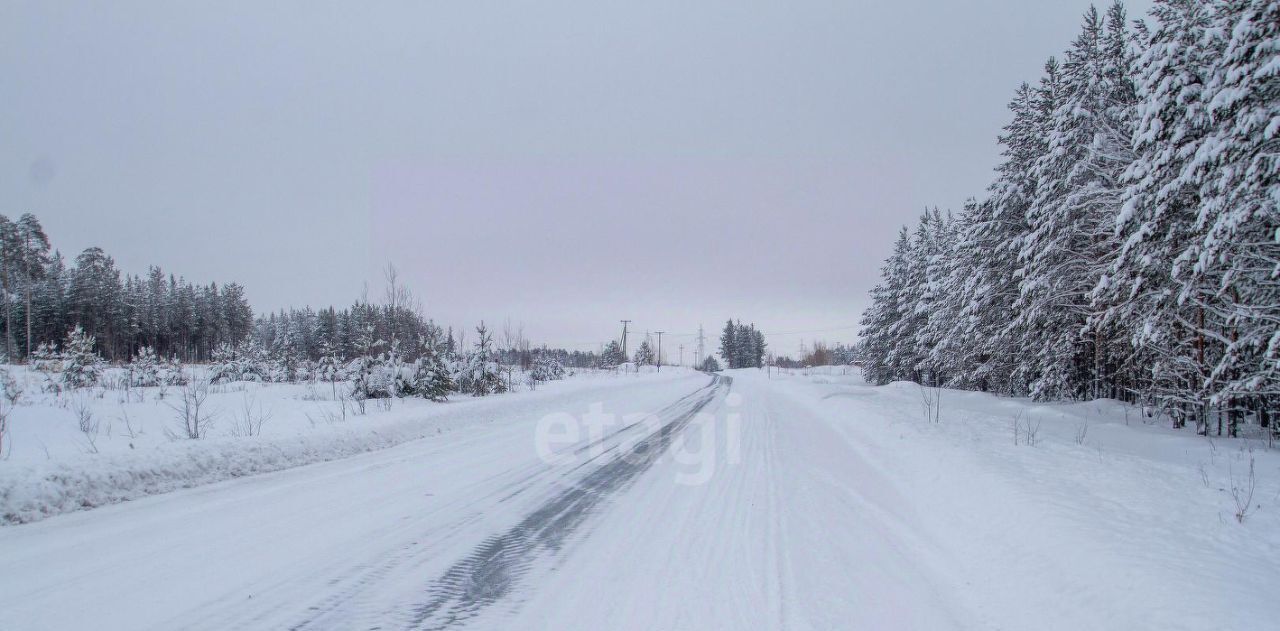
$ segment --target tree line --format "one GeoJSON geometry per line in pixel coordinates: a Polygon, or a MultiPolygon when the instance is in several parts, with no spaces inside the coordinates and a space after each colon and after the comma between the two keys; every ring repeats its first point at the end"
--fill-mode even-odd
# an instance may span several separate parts
{"type": "Polygon", "coordinates": [[[1003,157],[985,200],[970,200],[958,217],[931,209],[912,231],[902,228],[863,318],[862,352],[867,379],[880,383],[901,379],[1045,399],[1110,397],[1144,404],[1181,425],[1192,421],[1200,432],[1233,432],[1247,418],[1269,427],[1280,386],[1280,141],[1279,2],[1260,0],[1160,0],[1152,11],[1151,24],[1129,21],[1118,1],[1103,15],[1091,8],[1062,62],[1050,57],[1037,85],[1021,84],[1010,103],[1013,118],[999,138],[1003,157]]]}
{"type": "MultiPolygon", "coordinates": [[[[465,354],[470,347],[468,332],[441,327],[420,312],[420,308],[411,300],[395,304],[391,300],[378,303],[362,298],[346,308],[329,307],[317,310],[310,307],[288,309],[259,316],[254,322],[251,335],[243,352],[260,353],[269,357],[316,363],[329,356],[345,361],[388,351],[394,342],[397,355],[410,362],[434,352],[452,358],[465,354]]],[[[577,368],[601,367],[600,356],[594,352],[533,346],[523,333],[508,326],[497,337],[485,343],[495,362],[530,370],[539,358],[554,358],[559,365],[577,368]]],[[[486,328],[485,335],[494,338],[493,333],[486,328]]]]}
{"type": "Polygon", "coordinates": [[[37,218],[28,212],[15,221],[0,214],[0,292],[3,296],[3,352],[8,362],[24,361],[42,346],[58,348],[77,325],[96,339],[96,351],[109,360],[127,360],[145,346],[166,357],[176,356],[186,361],[207,361],[220,343],[241,344],[250,333],[254,318],[241,286],[236,283],[197,285],[152,266],[145,277],[122,274],[111,257],[98,247],[87,248],[70,263],[54,248],[37,218]]]}
{"type": "Polygon", "coordinates": [[[830,345],[821,341],[815,341],[810,349],[801,351],[799,359],[794,359],[789,356],[777,356],[774,360],[775,365],[782,368],[797,368],[834,365],[845,366],[851,365],[860,359],[858,349],[854,346],[841,343],[830,345]]]}
{"type": "MultiPolygon", "coordinates": [[[[379,304],[362,297],[347,308],[296,308],[255,316],[239,283],[198,285],[153,266],[142,276],[121,273],[112,257],[98,247],[87,248],[70,262],[53,246],[39,219],[26,213],[16,220],[0,215],[0,291],[4,340],[0,350],[10,363],[55,355],[72,339],[92,339],[93,353],[111,362],[129,362],[141,355],[192,362],[211,362],[250,356],[275,365],[285,378],[306,361],[314,366],[327,356],[344,362],[389,351],[393,342],[398,356],[412,362],[437,349],[448,357],[460,357],[471,349],[465,332],[442,328],[422,315],[411,294],[389,268],[387,294],[379,304]],[[70,335],[79,326],[84,338],[70,335]]],[[[554,359],[558,365],[586,368],[600,365],[598,353],[532,347],[522,333],[506,328],[500,341],[489,340],[494,360],[532,370],[538,358],[554,359]]]]}

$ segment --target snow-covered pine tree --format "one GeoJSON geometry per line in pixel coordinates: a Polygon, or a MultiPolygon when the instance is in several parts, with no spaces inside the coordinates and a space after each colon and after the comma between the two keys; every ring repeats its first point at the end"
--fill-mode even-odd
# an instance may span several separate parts
{"type": "Polygon", "coordinates": [[[97,384],[105,364],[95,350],[95,338],[86,333],[83,328],[77,325],[68,334],[61,353],[61,379],[64,385],[69,388],[87,387],[97,384]]]}
{"type": "Polygon", "coordinates": [[[1203,89],[1221,40],[1210,32],[1210,7],[1199,0],[1159,0],[1152,11],[1157,23],[1137,61],[1134,145],[1137,156],[1123,174],[1124,193],[1115,224],[1120,247],[1108,273],[1093,293],[1107,303],[1100,316],[1123,325],[1129,332],[1134,389],[1140,389],[1166,409],[1172,407],[1176,424],[1186,417],[1184,410],[1203,422],[1209,394],[1205,385],[1215,344],[1200,331],[1203,313],[1196,297],[1213,293],[1213,279],[1206,274],[1192,275],[1187,261],[1179,262],[1201,233],[1195,218],[1200,202],[1199,186],[1180,177],[1204,134],[1203,89]]]}
{"type": "Polygon", "coordinates": [[[1206,378],[1212,403],[1227,410],[1233,436],[1245,404],[1280,395],[1280,280],[1280,132],[1280,1],[1236,0],[1217,3],[1210,32],[1220,34],[1222,41],[1208,40],[1214,55],[1198,107],[1203,116],[1203,136],[1192,159],[1184,166],[1180,179],[1186,186],[1197,186],[1200,202],[1195,224],[1201,231],[1177,260],[1189,285],[1203,285],[1212,292],[1194,292],[1184,296],[1207,314],[1208,325],[1197,334],[1216,338],[1223,349],[1206,378]]]}
{"type": "Polygon", "coordinates": [[[544,352],[538,354],[535,358],[532,365],[530,377],[536,381],[542,382],[563,379],[565,376],[565,370],[562,364],[553,354],[544,352]]]}
{"type": "Polygon", "coordinates": [[[753,346],[754,355],[753,359],[755,367],[759,368],[764,366],[767,345],[765,340],[765,336],[763,332],[757,329],[752,324],[753,346]]]}
{"type": "Polygon", "coordinates": [[[461,392],[476,397],[505,392],[507,388],[500,368],[496,361],[491,334],[483,322],[477,328],[478,339],[462,364],[455,379],[461,392]]]}
{"type": "Polygon", "coordinates": [[[1114,218],[1120,204],[1119,176],[1132,160],[1127,123],[1130,89],[1110,82],[1105,42],[1106,23],[1093,7],[1085,15],[1082,30],[1065,57],[1063,101],[1055,111],[1048,152],[1032,168],[1039,187],[1027,214],[1031,232],[1021,248],[1020,259],[1023,263],[1019,308],[1020,328],[1030,336],[1025,347],[1033,350],[1031,394],[1038,399],[1098,396],[1097,378],[1104,348],[1100,330],[1088,331],[1093,305],[1092,293],[1115,257],[1114,218]]]}
{"type": "Polygon", "coordinates": [[[600,357],[600,368],[611,369],[625,362],[621,348],[616,340],[608,343],[604,348],[600,357]]]}
{"type": "Polygon", "coordinates": [[[24,213],[16,223],[16,237],[20,245],[15,269],[21,284],[25,302],[24,306],[25,328],[24,338],[26,355],[30,355],[33,347],[33,295],[38,282],[43,278],[45,270],[49,262],[50,242],[37,218],[29,213],[24,213]]]}
{"type": "Polygon", "coordinates": [[[148,346],[142,346],[129,364],[129,370],[130,386],[135,387],[147,387],[159,385],[159,374],[160,366],[154,350],[148,346]]]}
{"type": "Polygon", "coordinates": [[[329,383],[335,399],[337,392],[337,383],[342,377],[342,367],[338,357],[336,347],[326,338],[320,345],[320,357],[315,365],[314,378],[329,383]]]}
{"type": "Polygon", "coordinates": [[[720,341],[720,353],[729,368],[739,368],[737,361],[739,343],[736,339],[736,334],[737,328],[732,319],[727,321],[722,333],[720,341]]]}
{"type": "Polygon", "coordinates": [[[414,362],[414,375],[413,379],[414,389],[417,395],[432,401],[444,401],[456,386],[442,352],[429,345],[425,345],[421,356],[414,362]]]}
{"type": "Polygon", "coordinates": [[[906,280],[908,263],[911,253],[911,244],[907,228],[902,227],[892,253],[881,268],[881,281],[871,291],[871,304],[864,313],[861,322],[860,338],[864,353],[864,377],[873,383],[882,384],[901,378],[893,362],[894,348],[900,342],[894,338],[899,329],[897,325],[905,316],[905,311],[908,307],[904,299],[903,284],[906,280]]]}
{"type": "Polygon", "coordinates": [[[919,358],[913,369],[930,385],[944,384],[949,371],[954,364],[958,350],[948,344],[948,337],[960,308],[955,299],[960,293],[953,284],[952,268],[958,262],[954,252],[956,223],[949,213],[945,216],[936,208],[927,215],[928,239],[921,255],[924,263],[923,290],[917,309],[923,312],[924,324],[914,335],[915,355],[919,358]]]}
{"type": "Polygon", "coordinates": [[[927,269],[930,256],[933,250],[933,239],[930,213],[926,211],[921,217],[913,234],[902,269],[898,277],[899,284],[895,291],[895,297],[899,302],[900,317],[890,325],[891,346],[886,361],[896,379],[919,380],[920,349],[925,345],[918,336],[927,326],[929,311],[927,299],[927,269]]]}
{"type": "Polygon", "coordinates": [[[1061,89],[1060,73],[1055,59],[1051,58],[1045,64],[1044,73],[1036,89],[1023,82],[1008,106],[1014,116],[999,138],[1004,159],[999,166],[987,200],[968,204],[957,231],[952,286],[960,295],[955,301],[960,306],[953,327],[944,341],[954,364],[950,381],[953,385],[1008,394],[1025,394],[1025,380],[1015,380],[1014,375],[1023,358],[1018,329],[1009,325],[1017,321],[1014,310],[1019,296],[1018,257],[1022,242],[1030,232],[1026,215],[1037,188],[1032,172],[1033,165],[1047,150],[1046,138],[1061,89]]]}
{"type": "Polygon", "coordinates": [[[655,364],[655,356],[648,339],[645,339],[637,349],[634,355],[634,361],[637,366],[647,366],[655,364]]]}

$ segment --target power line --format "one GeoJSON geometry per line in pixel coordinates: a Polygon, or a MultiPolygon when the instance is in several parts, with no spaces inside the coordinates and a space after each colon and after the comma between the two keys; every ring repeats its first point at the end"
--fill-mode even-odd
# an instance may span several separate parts
{"type": "Polygon", "coordinates": [[[852,325],[848,326],[838,327],[833,328],[796,331],[792,331],[769,333],[765,333],[766,336],[775,336],[794,335],[819,333],[839,331],[860,328],[860,325],[852,325]]]}

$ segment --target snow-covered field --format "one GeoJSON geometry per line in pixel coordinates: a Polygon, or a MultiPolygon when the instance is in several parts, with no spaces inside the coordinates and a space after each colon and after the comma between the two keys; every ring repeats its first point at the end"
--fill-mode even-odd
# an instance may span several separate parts
{"type": "MultiPolygon", "coordinates": [[[[369,628],[1224,629],[1267,629],[1280,613],[1267,588],[1280,578],[1280,456],[1256,441],[1207,439],[1150,424],[1115,402],[1043,405],[951,390],[938,394],[937,423],[926,421],[921,388],[907,382],[872,388],[840,368],[779,374],[745,369],[716,377],[665,367],[661,375],[581,375],[528,392],[442,404],[406,403],[343,422],[310,424],[305,411],[316,405],[306,386],[258,386],[216,394],[230,407],[250,391],[274,410],[261,435],[170,442],[161,431],[173,411],[150,400],[122,404],[147,439],[130,449],[115,425],[94,454],[77,445],[76,421],[59,408],[14,412],[14,456],[0,466],[7,490],[42,499],[44,492],[23,486],[56,470],[72,476],[64,485],[122,486],[104,475],[138,463],[194,461],[216,475],[175,475],[198,486],[0,529],[0,609],[4,628],[289,628],[369,628]],[[212,483],[256,446],[329,461],[212,483]],[[1232,490],[1246,487],[1253,462],[1253,507],[1241,524],[1232,490]],[[33,418],[71,428],[33,428],[33,418]]],[[[271,468],[306,462],[298,456],[271,468]]]]}
{"type": "MultiPolygon", "coordinates": [[[[8,366],[22,394],[17,405],[10,408],[0,467],[0,523],[28,522],[59,513],[93,507],[185,487],[333,459],[396,445],[408,440],[437,436],[472,424],[492,421],[494,406],[505,411],[504,403],[458,395],[444,405],[415,398],[366,401],[363,408],[345,397],[349,383],[233,383],[211,385],[200,414],[208,419],[207,437],[197,440],[185,439],[183,386],[128,388],[92,387],[53,393],[47,391],[48,376],[19,366],[8,366]]],[[[580,371],[574,380],[538,384],[533,393],[520,373],[514,376],[515,391],[505,396],[540,398],[604,386],[619,378],[644,378],[648,376],[607,371],[580,371]]],[[[200,377],[204,367],[190,367],[192,377],[200,377]]]]}

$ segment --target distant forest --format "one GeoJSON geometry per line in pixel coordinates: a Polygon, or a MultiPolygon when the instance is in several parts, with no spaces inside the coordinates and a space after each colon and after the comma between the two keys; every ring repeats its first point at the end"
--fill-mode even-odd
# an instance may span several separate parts
{"type": "MultiPolygon", "coordinates": [[[[95,340],[94,351],[109,361],[129,361],[147,347],[157,356],[189,362],[205,362],[237,355],[260,355],[297,362],[317,362],[330,355],[343,361],[388,352],[394,340],[397,354],[411,362],[435,349],[451,357],[467,351],[465,332],[442,329],[420,313],[411,295],[389,267],[386,298],[377,304],[360,299],[348,308],[294,309],[254,316],[242,286],[236,283],[198,285],[151,265],[145,277],[121,273],[111,256],[96,246],[86,249],[70,262],[55,249],[37,217],[27,213],[14,221],[0,214],[0,282],[4,315],[0,319],[5,335],[1,351],[10,362],[24,361],[43,346],[58,351],[76,325],[95,340]]],[[[556,358],[563,366],[591,368],[600,364],[598,353],[555,349],[534,349],[519,329],[506,326],[497,336],[495,354],[502,362],[529,368],[537,356],[556,358]]]]}
{"type": "Polygon", "coordinates": [[[96,350],[108,360],[126,360],[146,345],[162,356],[191,361],[207,360],[220,344],[242,345],[253,329],[253,316],[242,287],[236,283],[197,285],[152,266],[145,276],[124,275],[116,268],[114,260],[97,246],[86,249],[69,262],[52,245],[37,217],[26,213],[14,221],[0,214],[0,285],[3,289],[3,352],[9,361],[22,361],[42,345],[59,346],[77,324],[96,339],[96,350]]]}

